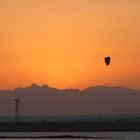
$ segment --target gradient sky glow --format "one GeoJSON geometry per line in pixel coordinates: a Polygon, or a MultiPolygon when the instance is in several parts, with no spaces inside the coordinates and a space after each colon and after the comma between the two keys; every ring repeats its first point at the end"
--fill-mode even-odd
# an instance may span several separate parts
{"type": "Polygon", "coordinates": [[[42,84],[47,84],[59,88],[78,88],[82,89],[86,87],[98,85],[116,86],[117,85],[140,89],[140,12],[140,0],[0,0],[0,89],[12,89],[16,87],[29,85],[33,83],[42,84]],[[108,67],[105,66],[104,61],[104,57],[109,54],[112,58],[112,64],[108,67]]]}

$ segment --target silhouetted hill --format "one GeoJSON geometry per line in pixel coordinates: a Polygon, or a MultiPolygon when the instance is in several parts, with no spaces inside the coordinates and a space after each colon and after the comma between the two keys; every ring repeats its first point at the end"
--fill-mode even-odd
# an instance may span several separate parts
{"type": "Polygon", "coordinates": [[[86,115],[95,114],[102,113],[100,114],[112,113],[110,114],[117,113],[140,113],[140,108],[139,110],[140,102],[140,91],[135,90],[121,87],[106,87],[104,86],[90,87],[81,91],[77,89],[66,89],[62,90],[50,87],[46,85],[40,86],[34,84],[29,87],[21,88],[16,88],[15,90],[11,91],[0,91],[0,115],[3,116],[9,116],[14,115],[14,109],[15,105],[14,100],[18,92],[19,95],[20,93],[21,103],[21,114],[24,116],[35,116],[62,115],[86,115]]]}
{"type": "Polygon", "coordinates": [[[90,87],[84,90],[83,91],[83,92],[88,93],[105,93],[103,94],[112,93],[119,93],[117,94],[122,93],[128,93],[126,94],[131,93],[134,92],[132,93],[138,92],[136,90],[123,87],[117,86],[119,87],[109,87],[101,86],[97,86],[95,87],[90,87]]]}
{"type": "Polygon", "coordinates": [[[10,94],[12,92],[9,90],[0,90],[0,94],[10,94]]]}

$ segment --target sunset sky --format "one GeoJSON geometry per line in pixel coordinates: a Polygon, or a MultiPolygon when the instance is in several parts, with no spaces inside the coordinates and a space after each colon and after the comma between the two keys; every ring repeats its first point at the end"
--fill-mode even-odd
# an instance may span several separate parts
{"type": "Polygon", "coordinates": [[[83,89],[90,86],[102,85],[109,86],[124,86],[126,87],[140,89],[140,0],[0,0],[0,89],[13,89],[16,87],[27,86],[33,83],[36,83],[40,85],[45,84],[59,88],[76,88],[83,89]],[[104,62],[104,57],[110,55],[112,58],[112,62],[108,68],[104,62]]]}

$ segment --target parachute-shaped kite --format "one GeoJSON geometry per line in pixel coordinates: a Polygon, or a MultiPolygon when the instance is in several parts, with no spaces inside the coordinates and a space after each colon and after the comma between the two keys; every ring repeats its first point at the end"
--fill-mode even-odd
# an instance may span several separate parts
{"type": "Polygon", "coordinates": [[[105,62],[108,67],[111,62],[111,58],[112,57],[108,56],[106,57],[105,58],[105,62]]]}

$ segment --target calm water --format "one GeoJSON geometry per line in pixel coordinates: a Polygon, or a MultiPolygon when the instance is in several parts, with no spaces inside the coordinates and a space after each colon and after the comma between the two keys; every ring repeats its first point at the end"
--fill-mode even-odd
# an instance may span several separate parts
{"type": "MultiPolygon", "coordinates": [[[[38,133],[0,133],[0,136],[28,136],[56,136],[66,135],[79,136],[87,136],[98,137],[96,138],[81,138],[77,140],[140,140],[140,132],[94,132],[96,133],[92,132],[58,132],[60,133],[52,132],[46,132],[40,133],[40,132],[38,133]]],[[[55,139],[45,138],[25,138],[27,139],[23,138],[6,138],[3,140],[34,140],[32,139],[39,140],[46,140],[44,139],[51,140],[73,140],[75,139],[71,139],[63,138],[65,139],[59,138],[55,139]]],[[[2,137],[1,140],[3,139],[2,137]]]]}

